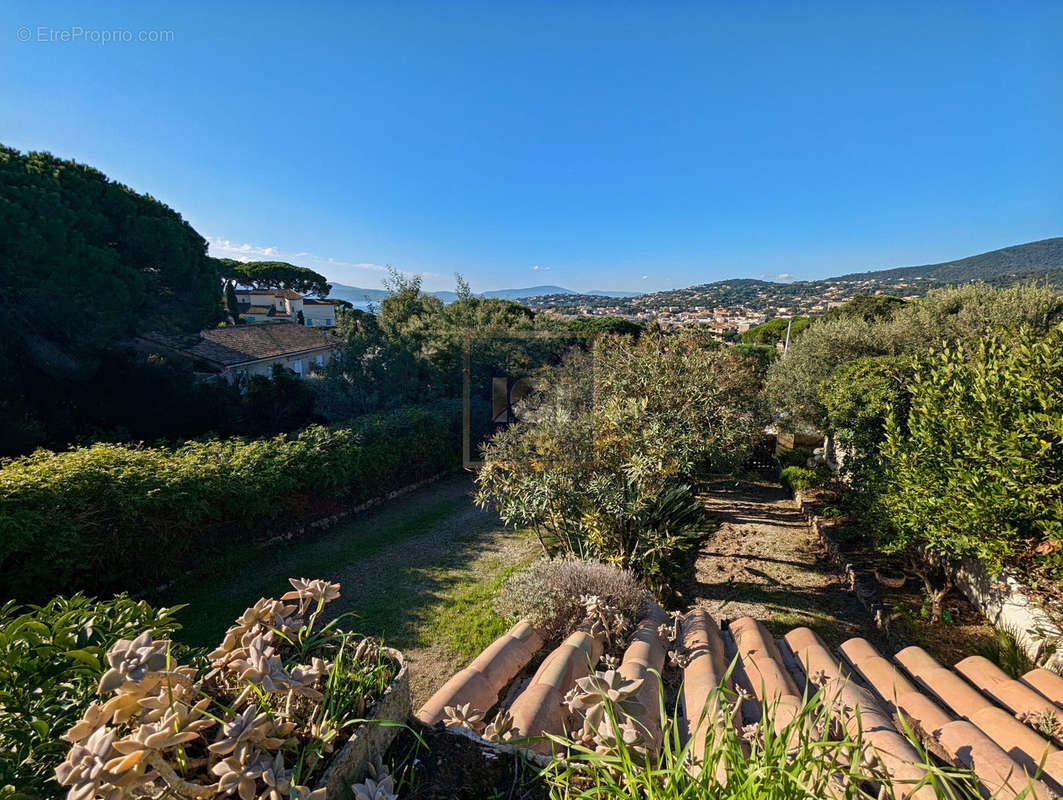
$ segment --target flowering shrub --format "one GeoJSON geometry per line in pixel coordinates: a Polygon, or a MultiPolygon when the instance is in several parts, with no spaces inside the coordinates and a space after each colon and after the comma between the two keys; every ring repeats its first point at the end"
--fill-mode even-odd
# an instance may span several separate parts
{"type": "Polygon", "coordinates": [[[155,640],[149,631],[117,642],[107,654],[108,670],[99,678],[98,698],[62,737],[72,744],[65,761],[56,768],[56,780],[68,788],[67,800],[81,800],[170,795],[189,799],[239,794],[240,800],[322,799],[325,791],[310,789],[323,773],[326,756],[345,741],[370,704],[388,687],[397,667],[373,641],[337,631],[334,624],[318,625],[324,605],[339,596],[339,585],[320,580],[290,579],[293,589],[278,599],[261,599],[239,617],[210,656],[210,668],[204,671],[176,662],[168,640],[155,640]]]}
{"type": "Polygon", "coordinates": [[[644,335],[636,343],[622,336],[597,339],[591,353],[573,352],[542,384],[542,388],[521,401],[517,422],[496,432],[483,448],[483,465],[477,476],[479,504],[495,508],[504,522],[533,530],[547,555],[563,554],[598,559],[636,570],[656,592],[664,592],[682,575],[707,524],[690,486],[708,471],[728,471],[740,465],[760,435],[764,421],[757,397],[763,366],[755,359],[727,350],[711,349],[687,338],[644,335]]]}

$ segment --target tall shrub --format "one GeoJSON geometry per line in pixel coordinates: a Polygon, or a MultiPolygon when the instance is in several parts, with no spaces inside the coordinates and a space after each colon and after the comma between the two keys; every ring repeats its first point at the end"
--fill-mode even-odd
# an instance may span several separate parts
{"type": "Polygon", "coordinates": [[[883,455],[886,463],[887,485],[883,502],[897,535],[889,544],[894,549],[915,545],[945,556],[976,556],[995,568],[1033,556],[1048,558],[1055,568],[1063,564],[1059,549],[1063,542],[1063,324],[1040,336],[1027,327],[1014,336],[999,332],[967,345],[944,348],[917,371],[912,386],[912,398],[906,431],[895,417],[887,424],[883,455]]]}
{"type": "Polygon", "coordinates": [[[658,589],[680,568],[681,552],[691,546],[691,533],[699,527],[699,510],[690,487],[702,469],[726,470],[739,464],[755,439],[762,421],[755,400],[763,362],[733,352],[703,348],[681,338],[646,335],[636,342],[619,336],[599,339],[590,352],[574,351],[522,408],[519,422],[497,433],[483,449],[484,464],[478,476],[478,502],[495,506],[505,522],[534,529],[548,555],[559,553],[603,559],[639,572],[658,589]]]}
{"type": "Polygon", "coordinates": [[[823,401],[822,386],[835,369],[860,359],[885,356],[921,356],[946,345],[974,341],[997,327],[1026,324],[1036,331],[1046,331],[1063,317],[1063,297],[1047,287],[1026,286],[998,289],[982,284],[970,284],[932,292],[922,299],[896,307],[888,314],[866,313],[866,303],[857,301],[835,310],[847,313],[827,315],[813,322],[799,338],[792,341],[787,355],[774,363],[770,369],[765,391],[775,410],[783,415],[780,422],[790,428],[830,429],[833,422],[823,401]]]}

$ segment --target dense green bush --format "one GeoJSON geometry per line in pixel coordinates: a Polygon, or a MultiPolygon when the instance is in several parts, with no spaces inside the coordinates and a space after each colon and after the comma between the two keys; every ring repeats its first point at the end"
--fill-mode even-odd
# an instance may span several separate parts
{"type": "Polygon", "coordinates": [[[805,447],[795,447],[788,450],[782,450],[776,453],[775,460],[781,469],[785,469],[789,467],[805,467],[809,459],[813,453],[812,449],[805,447]]]}
{"type": "Polygon", "coordinates": [[[1027,328],[1015,335],[996,333],[968,345],[946,348],[917,370],[911,388],[912,396],[906,431],[895,417],[888,422],[883,450],[887,480],[883,503],[895,533],[887,545],[896,550],[915,545],[945,556],[975,555],[995,567],[1036,554],[1059,560],[1059,549],[1063,542],[1063,325],[1042,336],[1027,328]]]}
{"type": "Polygon", "coordinates": [[[783,486],[793,491],[809,489],[824,485],[830,479],[830,471],[822,466],[811,469],[801,466],[788,466],[781,471],[780,480],[783,486]]]}
{"type": "Polygon", "coordinates": [[[6,800],[61,796],[66,793],[53,780],[53,769],[62,761],[71,744],[59,738],[77,721],[96,694],[98,681],[106,666],[104,655],[118,639],[130,639],[148,629],[158,638],[166,638],[180,627],[172,618],[173,609],[157,609],[121,595],[109,601],[100,601],[78,594],[69,598],[57,597],[42,606],[21,607],[10,601],[0,607],[0,796],[6,800]]]}
{"type": "Polygon", "coordinates": [[[256,440],[232,439],[189,442],[177,449],[99,444],[59,453],[44,451],[0,463],[0,580],[9,596],[32,600],[72,590],[105,591],[144,587],[142,581],[159,582],[206,553],[300,526],[307,516],[335,511],[343,504],[365,501],[455,466],[460,458],[459,416],[456,404],[448,403],[361,417],[346,427],[311,426],[298,433],[256,440]]]}
{"type": "Polygon", "coordinates": [[[881,448],[885,437],[887,420],[894,419],[901,428],[905,428],[911,395],[910,388],[917,360],[913,355],[866,357],[839,366],[820,387],[820,399],[823,405],[841,457],[841,471],[847,482],[845,502],[852,512],[874,526],[881,526],[879,499],[885,480],[881,448]]]}
{"type": "Polygon", "coordinates": [[[921,356],[951,343],[972,342],[997,327],[1025,324],[1038,331],[1046,331],[1063,317],[1063,297],[1046,287],[1019,286],[1004,290],[977,284],[932,292],[922,299],[896,306],[888,316],[868,314],[862,304],[853,312],[816,320],[792,344],[786,356],[777,360],[770,368],[765,390],[783,425],[795,430],[809,428],[822,431],[832,428],[822,392],[823,385],[838,367],[866,357],[889,356],[921,356]]]}

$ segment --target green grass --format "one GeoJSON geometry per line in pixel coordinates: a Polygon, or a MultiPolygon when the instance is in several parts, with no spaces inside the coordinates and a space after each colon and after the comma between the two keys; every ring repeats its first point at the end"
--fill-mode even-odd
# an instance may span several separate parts
{"type": "Polygon", "coordinates": [[[341,587],[341,597],[329,607],[337,613],[351,612],[356,616],[343,627],[380,638],[402,650],[442,644],[455,659],[470,658],[507,628],[507,622],[492,611],[491,599],[505,576],[535,556],[530,546],[508,544],[527,541],[522,532],[501,532],[497,519],[478,514],[470,524],[466,518],[471,501],[467,496],[468,479],[461,476],[399,499],[329,530],[228,556],[178,581],[154,600],[189,604],[178,615],[183,627],[178,639],[194,646],[213,646],[240,612],[262,596],[277,596],[287,589],[288,576],[324,577],[343,581],[344,572],[371,558],[381,563],[367,580],[341,587]],[[409,541],[436,528],[462,524],[463,530],[450,536],[447,546],[436,552],[419,549],[409,541]],[[484,548],[483,542],[501,540],[509,545],[501,550],[484,548]],[[396,550],[395,561],[388,561],[388,551],[396,550]]]}
{"type": "Polygon", "coordinates": [[[426,630],[418,631],[421,639],[434,635],[444,641],[452,656],[460,661],[469,661],[511,625],[492,610],[492,600],[506,577],[532,561],[536,554],[529,553],[518,562],[509,562],[493,557],[485,557],[468,564],[465,570],[482,577],[456,582],[455,589],[443,602],[430,607],[426,622],[426,630]]]}

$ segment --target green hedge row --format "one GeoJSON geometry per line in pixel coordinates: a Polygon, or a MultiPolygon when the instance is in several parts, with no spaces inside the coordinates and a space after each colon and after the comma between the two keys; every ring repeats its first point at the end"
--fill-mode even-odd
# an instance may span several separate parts
{"type": "Polygon", "coordinates": [[[188,442],[178,449],[99,444],[59,453],[41,450],[31,455],[0,462],[0,581],[4,595],[29,600],[80,590],[102,593],[118,590],[141,591],[213,553],[297,527],[307,520],[376,497],[460,464],[459,412],[453,403],[427,407],[408,407],[384,414],[361,417],[342,427],[311,426],[295,434],[253,440],[233,439],[188,442]]]}

